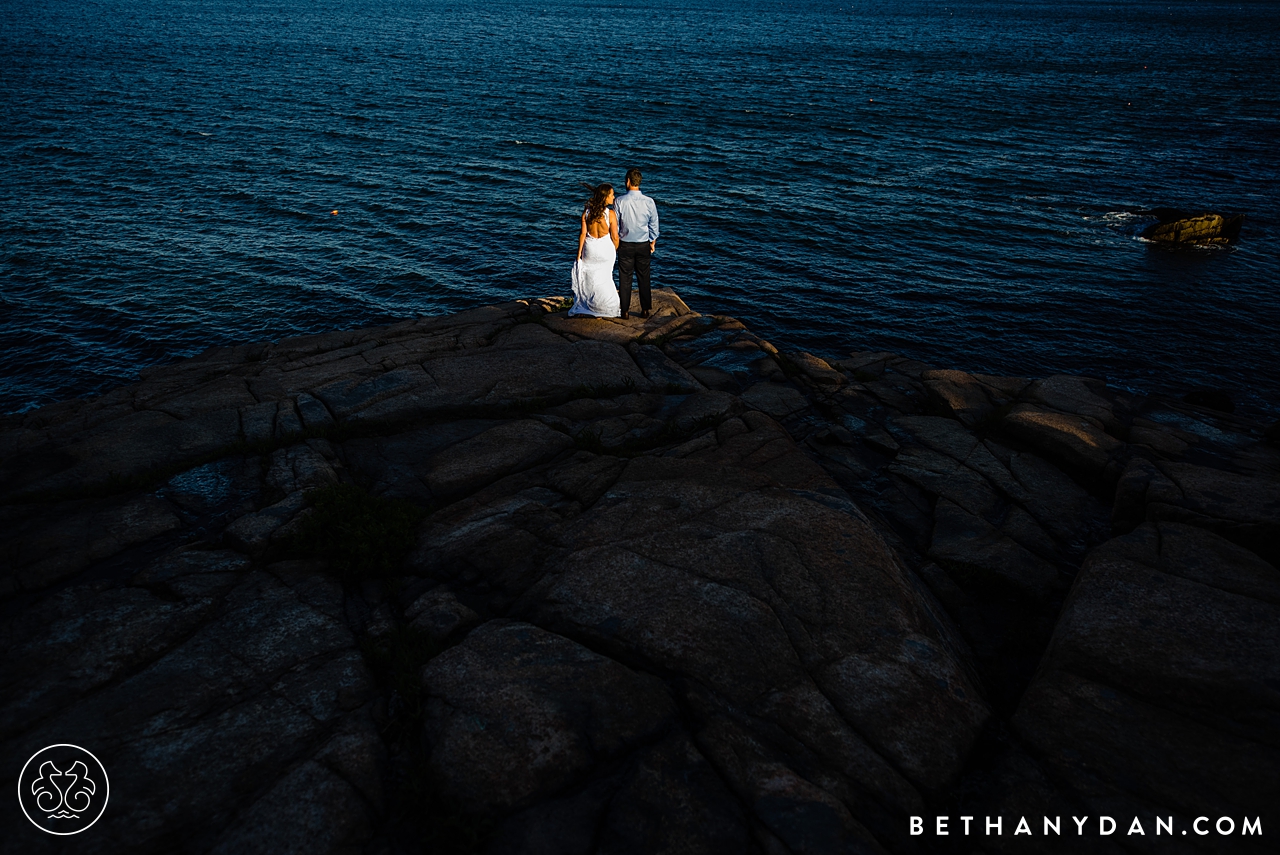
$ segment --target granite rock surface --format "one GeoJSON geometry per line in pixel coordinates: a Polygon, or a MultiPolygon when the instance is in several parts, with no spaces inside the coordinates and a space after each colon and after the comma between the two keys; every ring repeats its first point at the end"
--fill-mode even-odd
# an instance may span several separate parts
{"type": "MultiPolygon", "coordinates": [[[[1143,817],[1148,837],[983,838],[985,852],[1157,852],[1155,816],[1187,828],[1198,815],[1280,819],[1280,672],[1280,455],[1262,423],[1192,404],[1113,390],[1090,377],[1005,378],[934,367],[893,354],[782,352],[731,317],[695,313],[671,291],[657,290],[650,320],[567,319],[560,298],[520,301],[381,327],[224,348],[144,372],[138,384],[0,420],[0,758],[15,771],[41,746],[65,741],[92,748],[111,774],[111,810],[77,842],[83,852],[914,853],[972,850],[909,831],[909,816],[958,815],[1143,817]]],[[[57,840],[21,823],[0,836],[0,853],[61,851],[57,840]]],[[[1181,852],[1269,851],[1251,838],[1178,837],[1181,852]]]]}

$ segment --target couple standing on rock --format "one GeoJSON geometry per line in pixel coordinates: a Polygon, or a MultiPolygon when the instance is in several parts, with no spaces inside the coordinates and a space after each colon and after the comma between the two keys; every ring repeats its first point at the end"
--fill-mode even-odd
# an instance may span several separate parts
{"type": "Polygon", "coordinates": [[[648,319],[652,306],[650,284],[650,261],[659,233],[657,210],[653,200],[640,191],[641,171],[633,167],[626,172],[626,193],[616,198],[611,184],[601,184],[595,187],[582,215],[577,258],[572,270],[572,287],[575,300],[568,316],[615,317],[629,319],[632,272],[636,275],[642,317],[648,319]],[[616,289],[613,282],[613,267],[616,259],[619,271],[619,284],[616,289]]]}

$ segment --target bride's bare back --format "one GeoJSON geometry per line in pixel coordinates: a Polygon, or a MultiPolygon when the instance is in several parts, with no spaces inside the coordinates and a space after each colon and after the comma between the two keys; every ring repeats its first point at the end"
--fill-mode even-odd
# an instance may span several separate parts
{"type": "MultiPolygon", "coordinates": [[[[581,258],[585,242],[588,237],[597,240],[609,237],[615,249],[619,245],[618,223],[617,216],[606,206],[600,216],[589,222],[587,221],[588,211],[584,210],[581,221],[578,245],[578,258],[581,258]]],[[[614,202],[614,192],[610,189],[603,202],[607,206],[614,202]]]]}
{"type": "Polygon", "coordinates": [[[588,236],[599,239],[606,236],[616,229],[615,221],[609,209],[605,209],[603,215],[595,220],[587,224],[587,230],[588,236]]]}

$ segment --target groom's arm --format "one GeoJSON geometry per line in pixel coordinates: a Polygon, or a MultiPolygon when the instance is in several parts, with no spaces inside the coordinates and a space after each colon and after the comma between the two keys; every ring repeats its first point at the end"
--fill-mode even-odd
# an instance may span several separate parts
{"type": "Polygon", "coordinates": [[[656,205],[652,200],[649,200],[649,210],[648,233],[651,255],[656,249],[656,241],[659,236],[659,220],[656,205]]]}

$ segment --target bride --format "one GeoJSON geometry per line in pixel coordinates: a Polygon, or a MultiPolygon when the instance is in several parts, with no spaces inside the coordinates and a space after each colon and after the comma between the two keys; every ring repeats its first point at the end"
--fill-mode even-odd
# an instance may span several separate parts
{"type": "Polygon", "coordinates": [[[582,216],[577,259],[572,269],[572,287],[575,300],[568,316],[619,317],[621,313],[619,294],[613,278],[613,271],[619,239],[617,217],[608,207],[614,202],[614,191],[610,184],[600,184],[594,188],[582,216]]]}

